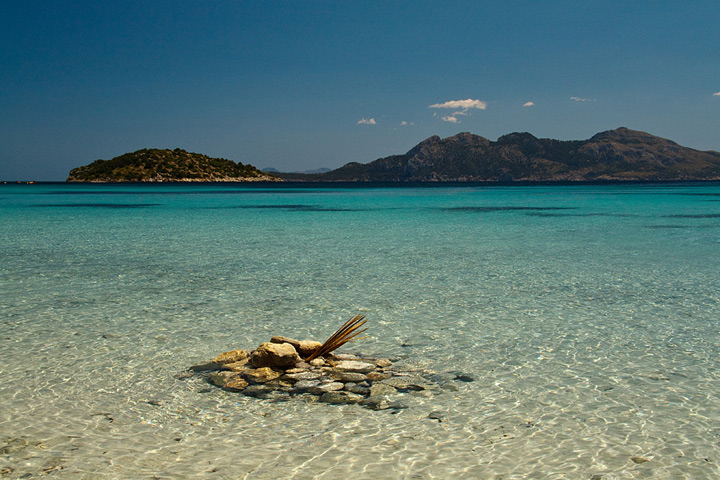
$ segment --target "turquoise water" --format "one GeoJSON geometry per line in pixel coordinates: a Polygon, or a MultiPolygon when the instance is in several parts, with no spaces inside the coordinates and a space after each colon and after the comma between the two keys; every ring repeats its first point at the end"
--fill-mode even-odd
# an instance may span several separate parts
{"type": "Polygon", "coordinates": [[[239,185],[0,185],[0,469],[6,477],[112,478],[329,479],[339,477],[405,479],[484,478],[719,478],[720,468],[720,185],[365,188],[239,185]],[[233,348],[251,348],[275,335],[323,340],[357,312],[368,316],[371,336],[341,350],[396,357],[405,368],[436,372],[463,371],[476,377],[455,391],[406,395],[404,409],[375,411],[358,407],[256,399],[212,388],[200,378],[176,379],[184,369],[233,348]]]}

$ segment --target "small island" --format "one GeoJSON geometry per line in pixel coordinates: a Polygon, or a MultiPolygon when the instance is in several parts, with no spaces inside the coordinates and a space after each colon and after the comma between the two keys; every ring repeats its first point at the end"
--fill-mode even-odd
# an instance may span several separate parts
{"type": "Polygon", "coordinates": [[[276,176],[259,170],[253,166],[221,158],[214,158],[177,148],[173,150],[167,149],[143,149],[107,160],[99,159],[87,165],[71,170],[67,179],[68,182],[208,182],[276,182],[282,180],[276,176]]]}

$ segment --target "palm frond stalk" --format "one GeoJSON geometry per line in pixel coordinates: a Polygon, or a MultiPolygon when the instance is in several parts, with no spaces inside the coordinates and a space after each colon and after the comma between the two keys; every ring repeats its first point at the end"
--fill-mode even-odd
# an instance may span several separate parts
{"type": "Polygon", "coordinates": [[[367,330],[367,328],[358,331],[359,328],[366,323],[365,316],[363,315],[357,315],[349,320],[331,336],[314,352],[305,360],[308,362],[318,357],[330,353],[351,340],[356,339],[356,337],[367,330]]]}

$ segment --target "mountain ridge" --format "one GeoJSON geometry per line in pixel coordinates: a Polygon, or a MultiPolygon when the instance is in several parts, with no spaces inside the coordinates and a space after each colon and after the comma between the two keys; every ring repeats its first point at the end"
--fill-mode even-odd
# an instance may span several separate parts
{"type": "Polygon", "coordinates": [[[675,142],[643,132],[621,127],[616,129],[597,133],[587,140],[559,140],[538,138],[528,132],[514,132],[500,137],[495,142],[465,131],[444,139],[434,135],[422,141],[403,155],[390,155],[365,164],[352,162],[332,171],[318,175],[277,174],[286,180],[335,181],[431,182],[435,181],[532,182],[645,181],[671,181],[720,180],[720,152],[701,151],[681,146],[675,142]]]}

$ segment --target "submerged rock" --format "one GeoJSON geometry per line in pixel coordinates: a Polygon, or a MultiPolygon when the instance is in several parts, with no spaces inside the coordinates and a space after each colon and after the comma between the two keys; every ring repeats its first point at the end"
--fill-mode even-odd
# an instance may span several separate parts
{"type": "Polygon", "coordinates": [[[256,367],[288,367],[293,366],[301,360],[295,348],[289,343],[278,343],[264,342],[252,353],[250,362],[256,367]]]}
{"type": "Polygon", "coordinates": [[[214,358],[212,362],[222,365],[237,362],[245,359],[249,356],[247,350],[237,349],[231,351],[225,352],[214,358]]]}

